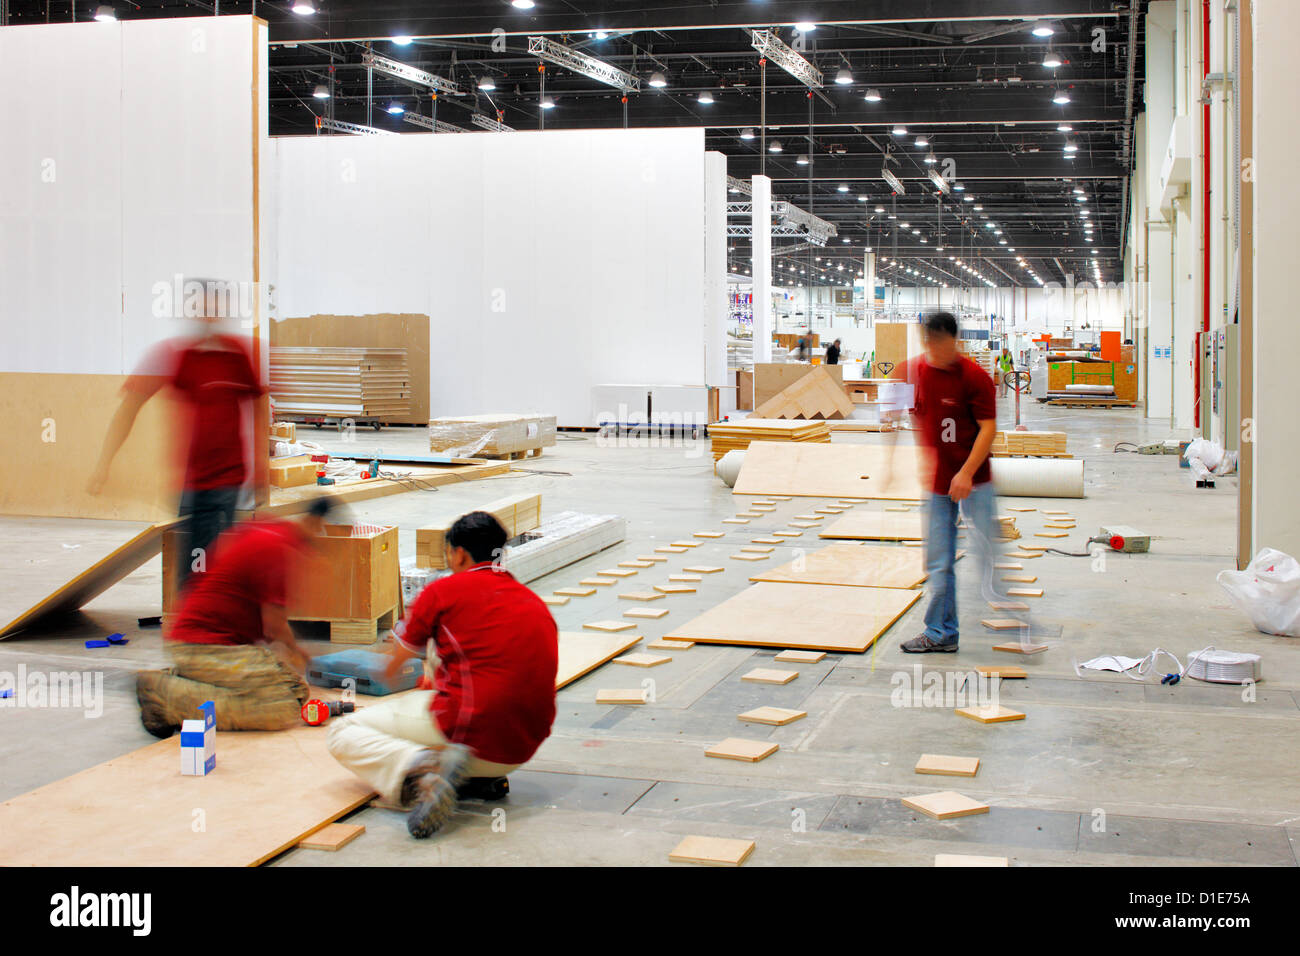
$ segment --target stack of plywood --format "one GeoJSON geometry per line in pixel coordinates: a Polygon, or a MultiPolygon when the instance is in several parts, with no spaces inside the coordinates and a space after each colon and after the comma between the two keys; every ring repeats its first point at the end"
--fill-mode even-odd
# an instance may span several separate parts
{"type": "Polygon", "coordinates": [[[488,414],[468,416],[435,418],[429,421],[429,443],[432,451],[464,456],[486,457],[499,456],[518,456],[526,453],[540,454],[542,448],[556,445],[557,416],[537,414],[488,414]]]}
{"type": "Polygon", "coordinates": [[[747,449],[751,441],[826,442],[831,441],[829,422],[819,421],[751,418],[735,422],[719,422],[709,426],[709,432],[712,439],[712,452],[715,463],[729,451],[747,449]]]}
{"type": "Polygon", "coordinates": [[[1063,432],[1000,431],[996,433],[990,453],[996,456],[1035,456],[1068,457],[1066,450],[1067,435],[1063,432]]]}
{"type": "Polygon", "coordinates": [[[998,526],[998,535],[1001,540],[1013,540],[1017,539],[1021,536],[1017,528],[1014,516],[998,515],[996,519],[998,526]]]}
{"type": "Polygon", "coordinates": [[[405,349],[273,347],[270,351],[270,390],[278,414],[285,415],[384,419],[404,417],[409,414],[411,397],[410,378],[405,349]]]}
{"type": "Polygon", "coordinates": [[[853,405],[839,380],[822,367],[817,367],[755,409],[750,419],[812,419],[845,418],[853,413],[853,405]]]}
{"type": "MultiPolygon", "coordinates": [[[[466,511],[484,511],[494,515],[501,523],[510,539],[524,532],[537,528],[540,523],[540,494],[520,494],[499,499],[466,511]]],[[[416,529],[417,567],[432,568],[440,569],[445,567],[444,545],[446,534],[459,515],[416,529]]]]}

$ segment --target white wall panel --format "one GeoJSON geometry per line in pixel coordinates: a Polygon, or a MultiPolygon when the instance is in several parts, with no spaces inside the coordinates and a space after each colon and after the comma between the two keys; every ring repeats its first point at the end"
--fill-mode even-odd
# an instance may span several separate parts
{"type": "Polygon", "coordinates": [[[279,316],[421,312],[431,316],[431,415],[539,410],[556,413],[563,425],[591,424],[619,393],[594,388],[603,384],[703,384],[703,138],[700,130],[637,130],[403,135],[399,137],[306,137],[278,143],[279,316]],[[350,159],[358,182],[341,183],[337,171],[350,159]]]}

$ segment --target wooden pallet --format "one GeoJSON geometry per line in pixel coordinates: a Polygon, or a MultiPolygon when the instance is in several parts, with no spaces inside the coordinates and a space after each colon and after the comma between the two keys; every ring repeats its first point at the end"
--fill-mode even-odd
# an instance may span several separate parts
{"type": "Polygon", "coordinates": [[[380,635],[395,626],[398,619],[398,608],[395,606],[375,619],[353,620],[341,620],[317,618],[291,618],[291,621],[307,621],[328,623],[330,630],[330,641],[334,643],[354,645],[368,645],[376,643],[380,635]]]}
{"type": "Polygon", "coordinates": [[[1136,402],[1126,400],[1098,398],[1093,399],[1071,398],[1050,398],[1043,401],[1046,404],[1058,407],[1081,408],[1104,407],[1135,408],[1136,402]]]}
{"type": "Polygon", "coordinates": [[[518,451],[496,454],[478,453],[477,457],[494,460],[509,461],[520,460],[542,456],[544,449],[540,447],[518,451]]]}

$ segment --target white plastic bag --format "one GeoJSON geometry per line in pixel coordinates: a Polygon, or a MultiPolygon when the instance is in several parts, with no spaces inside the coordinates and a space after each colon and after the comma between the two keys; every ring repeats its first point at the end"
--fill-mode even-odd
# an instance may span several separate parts
{"type": "Polygon", "coordinates": [[[1200,459],[1208,470],[1214,470],[1219,464],[1223,457],[1223,448],[1218,443],[1201,438],[1195,438],[1185,449],[1183,457],[1191,463],[1194,459],[1200,459]]]}
{"type": "Polygon", "coordinates": [[[1300,565],[1295,558],[1275,549],[1263,548],[1243,571],[1226,570],[1219,573],[1217,580],[1227,593],[1233,604],[1250,618],[1254,626],[1261,632],[1285,636],[1300,637],[1300,565]]]}

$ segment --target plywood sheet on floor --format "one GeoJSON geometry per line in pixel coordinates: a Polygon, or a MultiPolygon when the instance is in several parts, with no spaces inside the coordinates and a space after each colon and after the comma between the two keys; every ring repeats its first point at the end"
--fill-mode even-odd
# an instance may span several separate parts
{"type": "Polygon", "coordinates": [[[751,576],[750,581],[763,581],[860,587],[913,588],[926,579],[923,554],[919,551],[895,547],[837,544],[827,546],[781,566],[762,569],[751,576]]]}
{"type": "Polygon", "coordinates": [[[921,597],[921,591],[769,582],[759,582],[664,636],[669,638],[707,643],[850,652],[863,652],[921,597]]]}
{"type": "Polygon", "coordinates": [[[302,838],[369,801],[373,791],[327,753],[327,728],[302,726],[289,731],[217,733],[217,768],[205,777],[182,776],[178,734],[0,804],[0,832],[5,832],[4,863],[10,866],[255,866],[297,844],[302,838]],[[204,810],[206,832],[194,833],[194,808],[204,810]]]}
{"type": "Polygon", "coordinates": [[[924,536],[921,515],[917,513],[889,513],[874,511],[858,511],[837,519],[819,532],[821,538],[867,540],[920,541],[924,536]]]}
{"type": "Polygon", "coordinates": [[[915,500],[921,497],[918,456],[912,446],[770,442],[751,442],[733,490],[736,495],[769,495],[784,494],[801,496],[855,499],[874,498],[894,500],[915,500]]]}
{"type": "Polygon", "coordinates": [[[558,641],[559,655],[556,682],[557,691],[639,643],[642,637],[637,635],[596,633],[598,632],[560,632],[558,641]]]}
{"type": "Polygon", "coordinates": [[[160,552],[163,533],[176,522],[147,525],[136,522],[98,521],[89,522],[71,519],[14,518],[0,520],[0,571],[5,585],[0,594],[0,640],[45,620],[75,611],[118,582],[160,552]]]}

